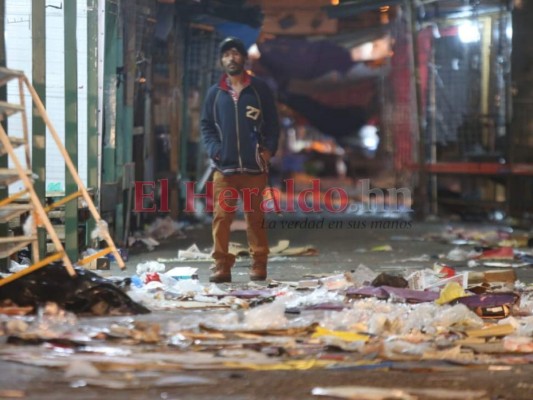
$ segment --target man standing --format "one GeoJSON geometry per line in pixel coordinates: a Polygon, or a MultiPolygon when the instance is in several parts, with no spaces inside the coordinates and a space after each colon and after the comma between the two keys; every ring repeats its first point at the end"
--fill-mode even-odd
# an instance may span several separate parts
{"type": "Polygon", "coordinates": [[[230,36],[219,44],[219,57],[224,73],[219,82],[208,90],[203,106],[201,118],[201,133],[204,146],[216,169],[213,177],[214,187],[214,215],[212,227],[214,245],[212,256],[214,260],[210,277],[211,282],[231,282],[231,269],[235,262],[235,257],[228,252],[230,228],[235,212],[237,197],[232,195],[237,192],[242,199],[247,227],[247,238],[253,260],[250,272],[250,280],[265,280],[267,275],[267,259],[269,251],[267,236],[264,224],[264,214],[261,208],[262,195],[267,183],[267,167],[271,157],[275,154],[278,145],[279,129],[278,117],[273,95],[266,83],[248,74],[244,68],[247,57],[247,51],[241,40],[230,36]]]}

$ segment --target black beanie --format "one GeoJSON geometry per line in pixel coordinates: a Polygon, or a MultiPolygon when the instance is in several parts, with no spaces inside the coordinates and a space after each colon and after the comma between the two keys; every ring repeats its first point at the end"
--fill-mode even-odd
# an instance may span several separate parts
{"type": "Polygon", "coordinates": [[[248,55],[247,51],[242,41],[239,39],[235,37],[228,37],[226,38],[220,42],[219,47],[219,57],[222,57],[223,53],[232,48],[235,48],[239,53],[245,57],[249,56],[248,55]]]}

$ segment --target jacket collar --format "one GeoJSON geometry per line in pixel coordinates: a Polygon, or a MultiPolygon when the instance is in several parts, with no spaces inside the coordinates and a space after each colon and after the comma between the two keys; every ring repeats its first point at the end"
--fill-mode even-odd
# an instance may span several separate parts
{"type": "MultiPolygon", "coordinates": [[[[228,91],[230,91],[230,87],[228,84],[228,76],[225,72],[220,79],[219,83],[219,87],[223,90],[228,91]]],[[[244,77],[243,88],[247,87],[251,82],[251,76],[247,71],[243,71],[244,77]]]]}

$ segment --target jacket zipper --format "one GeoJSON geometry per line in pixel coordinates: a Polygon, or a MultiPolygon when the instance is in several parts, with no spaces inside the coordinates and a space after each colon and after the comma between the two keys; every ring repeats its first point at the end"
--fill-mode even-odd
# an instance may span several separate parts
{"type": "Polygon", "coordinates": [[[258,146],[256,149],[256,161],[262,173],[266,171],[264,161],[260,155],[259,152],[259,146],[264,146],[262,145],[264,144],[260,143],[262,138],[261,133],[263,129],[264,122],[263,109],[260,96],[259,95],[257,91],[254,87],[250,85],[252,88],[257,99],[259,106],[261,110],[261,120],[259,130],[258,130],[256,126],[255,130],[256,138],[258,146]]]}
{"type": "Polygon", "coordinates": [[[241,155],[240,150],[240,138],[239,129],[238,110],[238,98],[237,101],[234,101],[235,112],[236,120],[236,126],[237,142],[237,146],[239,165],[239,170],[242,174],[243,168],[241,155]]]}
{"type": "Polygon", "coordinates": [[[220,91],[217,91],[213,104],[213,113],[215,126],[217,129],[221,142],[222,144],[222,139],[223,139],[222,135],[222,131],[218,123],[217,119],[216,106],[218,97],[220,93],[220,91]]]}

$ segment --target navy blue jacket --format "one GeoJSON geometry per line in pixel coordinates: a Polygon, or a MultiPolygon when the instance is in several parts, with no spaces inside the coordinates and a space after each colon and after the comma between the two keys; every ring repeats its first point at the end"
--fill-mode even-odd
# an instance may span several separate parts
{"type": "Polygon", "coordinates": [[[208,91],[203,106],[200,126],[203,143],[209,157],[214,161],[216,168],[226,175],[241,173],[252,174],[258,174],[265,171],[258,152],[263,148],[268,149],[273,156],[277,150],[279,133],[279,124],[277,111],[271,90],[264,81],[253,77],[248,85],[241,90],[237,103],[233,100],[226,81],[227,76],[225,74],[218,84],[213,85],[208,91]]]}

